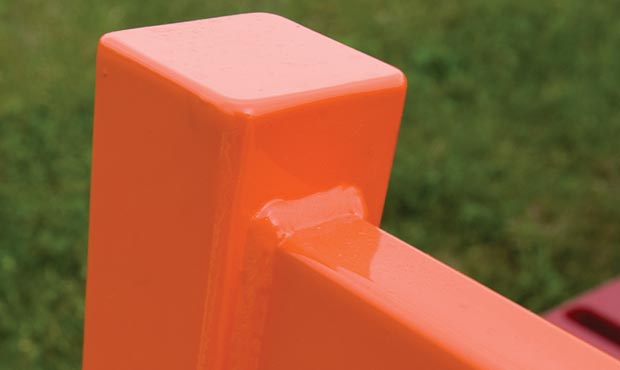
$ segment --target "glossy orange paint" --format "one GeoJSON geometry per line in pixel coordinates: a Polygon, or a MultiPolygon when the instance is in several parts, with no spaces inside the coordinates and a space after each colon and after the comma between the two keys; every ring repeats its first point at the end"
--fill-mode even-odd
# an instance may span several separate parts
{"type": "Polygon", "coordinates": [[[303,369],[451,368],[460,369],[613,369],[616,364],[609,357],[576,340],[509,301],[378,229],[405,95],[405,77],[397,69],[276,15],[256,13],[115,32],[102,37],[98,49],[84,353],[84,370],[303,369]]]}
{"type": "Polygon", "coordinates": [[[263,370],[412,369],[536,369],[547,370],[620,369],[619,362],[489,289],[367,222],[358,210],[354,189],[338,189],[294,201],[272,203],[260,212],[263,227],[269,228],[278,238],[269,311],[262,339],[264,345],[260,366],[263,370]],[[314,223],[303,217],[297,209],[314,208],[314,223]]]}
{"type": "Polygon", "coordinates": [[[281,17],[257,13],[115,32],[102,37],[98,48],[91,199],[91,209],[83,368],[87,370],[228,369],[251,369],[259,364],[262,324],[267,313],[273,248],[257,249],[251,219],[273,199],[295,199],[343,185],[353,186],[364,196],[366,217],[376,226],[380,220],[405,94],[405,77],[397,69],[281,17]]]}

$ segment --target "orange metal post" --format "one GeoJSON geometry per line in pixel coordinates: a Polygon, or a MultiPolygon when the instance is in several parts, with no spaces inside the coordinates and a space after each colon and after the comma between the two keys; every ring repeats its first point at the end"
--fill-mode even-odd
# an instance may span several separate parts
{"type": "Polygon", "coordinates": [[[618,369],[613,359],[551,326],[532,314],[378,229],[405,93],[405,78],[397,69],[276,15],[257,13],[116,32],[103,36],[98,49],[84,358],[84,370],[327,369],[425,368],[484,369],[618,369]]]}
{"type": "Polygon", "coordinates": [[[256,249],[248,238],[251,219],[269,200],[297,198],[343,184],[356,186],[365,198],[369,222],[379,224],[405,93],[405,78],[397,69],[281,17],[269,14],[247,14],[117,32],[103,36],[98,49],[84,358],[85,370],[251,369],[259,357],[261,324],[266,312],[273,249],[256,249]]]}

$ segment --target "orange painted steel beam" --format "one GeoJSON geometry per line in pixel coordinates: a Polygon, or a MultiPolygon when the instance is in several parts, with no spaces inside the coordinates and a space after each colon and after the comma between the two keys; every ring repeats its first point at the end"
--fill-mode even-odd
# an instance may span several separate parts
{"type": "Polygon", "coordinates": [[[84,370],[251,369],[260,353],[260,325],[269,295],[266,287],[273,251],[253,249],[249,238],[252,217],[272,198],[298,198],[344,184],[354,186],[363,193],[370,222],[379,224],[405,95],[405,76],[395,68],[279,16],[268,14],[248,14],[116,32],[104,36],[99,43],[97,66],[84,357],[84,370]]]}
{"type": "Polygon", "coordinates": [[[104,36],[98,45],[84,354],[84,370],[302,369],[310,363],[323,366],[377,364],[368,359],[371,352],[384,364],[404,367],[411,358],[419,364],[504,369],[524,362],[511,362],[521,349],[531,350],[532,364],[550,364],[545,360],[558,355],[558,364],[589,362],[601,369],[615,368],[613,360],[551,327],[523,309],[378,230],[405,94],[405,77],[397,69],[276,15],[257,13],[115,32],[104,36]],[[306,347],[298,338],[307,328],[308,332],[306,347]],[[487,315],[470,323],[475,311],[487,315]],[[374,332],[380,340],[363,342],[374,332]],[[449,306],[467,299],[470,306],[449,306]],[[437,313],[429,323],[424,312],[437,313]],[[321,234],[328,225],[330,234],[321,234]]]}
{"type": "Polygon", "coordinates": [[[294,201],[271,203],[259,215],[265,234],[270,229],[277,238],[279,246],[275,257],[270,307],[262,339],[264,344],[260,369],[270,370],[289,369],[360,369],[534,369],[547,370],[620,369],[620,362],[507,299],[364,220],[359,194],[351,189],[335,189],[330,192],[294,201]],[[313,222],[299,214],[309,207],[315,208],[313,222]]]}

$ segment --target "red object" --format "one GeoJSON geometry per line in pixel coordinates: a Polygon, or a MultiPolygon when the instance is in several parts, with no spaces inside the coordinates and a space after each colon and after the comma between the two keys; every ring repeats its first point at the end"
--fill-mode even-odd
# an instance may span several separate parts
{"type": "Polygon", "coordinates": [[[587,292],[571,300],[548,312],[544,316],[547,320],[604,351],[616,357],[620,357],[620,279],[614,279],[597,288],[587,292]]]}

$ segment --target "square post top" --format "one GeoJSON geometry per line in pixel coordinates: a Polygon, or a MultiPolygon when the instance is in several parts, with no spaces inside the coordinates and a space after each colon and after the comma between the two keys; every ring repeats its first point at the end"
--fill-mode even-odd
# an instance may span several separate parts
{"type": "Polygon", "coordinates": [[[224,108],[251,116],[313,101],[327,99],[337,96],[404,86],[406,82],[403,73],[392,66],[280,16],[267,13],[251,13],[119,31],[106,34],[101,38],[101,47],[111,49],[151,69],[194,93],[203,99],[224,108]]]}

